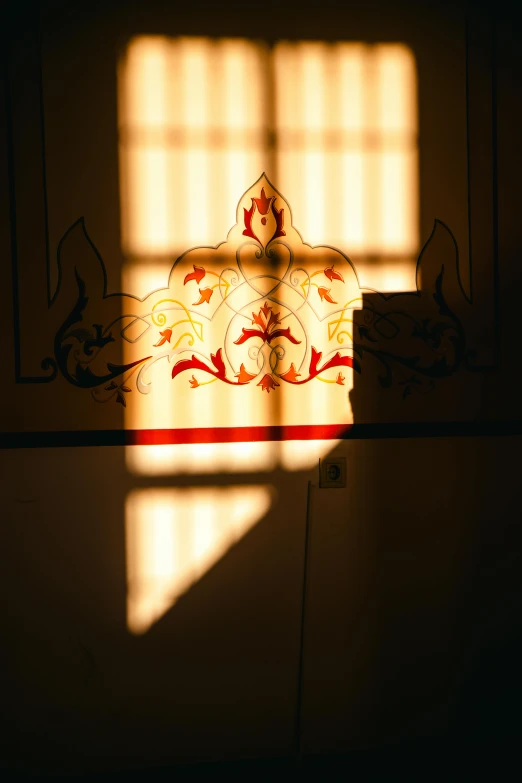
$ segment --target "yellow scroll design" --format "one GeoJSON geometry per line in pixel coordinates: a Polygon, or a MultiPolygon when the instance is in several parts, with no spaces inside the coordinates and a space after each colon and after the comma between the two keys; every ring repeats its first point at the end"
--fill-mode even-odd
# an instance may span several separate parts
{"type": "Polygon", "coordinates": [[[348,301],[343,307],[339,315],[339,318],[328,321],[328,338],[330,341],[335,337],[337,337],[337,341],[340,345],[344,343],[344,339],[343,335],[346,335],[353,343],[353,333],[345,329],[340,329],[342,323],[353,324],[353,319],[345,317],[346,310],[356,302],[360,302],[362,306],[363,298],[359,296],[348,301]]]}
{"type": "MultiPolygon", "coordinates": [[[[152,320],[153,324],[159,327],[165,327],[171,329],[178,325],[186,323],[190,323],[194,333],[199,340],[203,342],[203,326],[202,322],[195,320],[192,316],[190,312],[183,303],[178,300],[167,298],[159,301],[154,305],[152,313],[152,320]],[[161,310],[156,313],[158,307],[166,303],[179,305],[188,317],[171,323],[167,325],[167,315],[161,310]]],[[[174,348],[178,345],[185,336],[189,336],[189,345],[194,345],[194,338],[191,332],[185,332],[178,340],[174,348]]]]}

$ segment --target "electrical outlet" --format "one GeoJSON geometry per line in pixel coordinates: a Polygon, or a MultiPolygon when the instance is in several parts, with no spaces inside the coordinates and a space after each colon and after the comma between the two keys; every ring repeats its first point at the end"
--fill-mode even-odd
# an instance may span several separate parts
{"type": "Polygon", "coordinates": [[[334,458],[327,458],[320,461],[320,488],[342,488],[346,487],[346,457],[336,457],[334,458]]]}

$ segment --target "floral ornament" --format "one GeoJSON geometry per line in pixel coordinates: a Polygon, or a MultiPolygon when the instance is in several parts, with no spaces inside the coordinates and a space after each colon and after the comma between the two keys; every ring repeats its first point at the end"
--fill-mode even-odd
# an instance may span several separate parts
{"type": "Polygon", "coordinates": [[[154,347],[159,347],[163,345],[167,340],[170,344],[172,333],[172,328],[168,328],[163,331],[160,331],[160,338],[158,342],[154,344],[154,347]]]}
{"type": "MultiPolygon", "coordinates": [[[[193,280],[199,285],[202,279],[206,276],[206,272],[205,268],[193,265],[193,272],[187,274],[184,279],[184,285],[193,280]]],[[[199,292],[200,296],[199,300],[193,303],[193,306],[198,306],[205,302],[208,304],[213,293],[213,288],[207,287],[203,289],[199,288],[199,292]]]]}
{"type": "MultiPolygon", "coordinates": [[[[225,297],[230,284],[225,280],[218,279],[220,280],[214,285],[198,289],[200,297],[192,306],[198,306],[204,303],[209,303],[216,287],[223,287],[225,290],[225,297]]],[[[193,265],[193,271],[187,274],[184,279],[184,285],[192,281],[196,282],[198,286],[205,276],[209,274],[219,278],[220,277],[216,272],[207,270],[203,267],[193,265]]]]}
{"type": "Polygon", "coordinates": [[[222,355],[222,350],[220,347],[215,354],[211,354],[210,359],[213,366],[210,366],[193,354],[191,358],[178,361],[173,367],[172,374],[173,379],[182,372],[188,369],[199,369],[212,375],[217,379],[231,385],[242,385],[249,381],[232,381],[226,377],[226,367],[222,355]]]}
{"type": "Polygon", "coordinates": [[[338,280],[344,283],[344,279],[342,275],[338,272],[334,270],[334,264],[330,267],[325,269],[324,272],[325,276],[331,281],[336,280],[338,280]]]}
{"type": "Polygon", "coordinates": [[[462,322],[445,301],[448,287],[454,286],[451,262],[441,267],[440,249],[458,250],[450,230],[437,220],[433,232],[419,259],[425,289],[417,292],[423,303],[422,318],[411,307],[411,295],[378,298],[361,290],[349,258],[332,248],[308,248],[291,224],[289,206],[263,175],[241,200],[237,222],[220,248],[199,248],[197,255],[184,254],[172,267],[168,288],[156,302],[156,291],[133,305],[134,313],[126,313],[112,296],[98,299],[88,290],[78,265],[83,252],[92,254],[93,265],[102,262],[81,221],[77,221],[60,240],[59,255],[66,250],[76,278],[77,298],[54,338],[54,355],[42,361],[42,370],[50,369],[76,387],[90,390],[97,403],[111,399],[124,406],[131,387],[143,394],[149,392],[148,369],[155,361],[175,362],[172,378],[189,369],[191,390],[219,380],[233,386],[253,385],[269,393],[287,384],[300,385],[315,379],[341,386],[346,385],[345,366],[359,371],[358,360],[373,363],[381,387],[404,386],[403,396],[431,391],[438,378],[447,377],[470,358],[462,322]],[[132,346],[127,364],[114,363],[110,357],[119,355],[120,339],[132,346]],[[216,334],[221,334],[211,355],[208,334],[216,334]],[[139,350],[146,342],[158,351],[139,350]],[[136,387],[128,381],[136,371],[136,387]],[[216,329],[206,330],[215,319],[216,329]],[[247,315],[263,301],[263,307],[247,315]],[[247,327],[236,326],[240,318],[247,327]]]}
{"type": "MultiPolygon", "coordinates": [[[[273,367],[271,373],[266,373],[257,385],[268,393],[281,385],[277,379],[296,385],[302,385],[317,377],[326,370],[336,367],[344,367],[353,368],[360,371],[357,361],[351,356],[343,356],[338,352],[321,366],[322,353],[312,346],[308,376],[303,378],[292,362],[287,371],[279,374],[273,367]]],[[[273,340],[284,337],[296,346],[302,343],[291,334],[290,328],[278,328],[281,322],[279,313],[274,313],[272,308],[266,301],[257,314],[252,312],[253,319],[252,323],[258,328],[242,328],[242,335],[233,343],[240,346],[252,338],[260,338],[263,344],[270,344],[273,340]]],[[[172,371],[172,379],[187,369],[199,369],[230,385],[246,385],[256,378],[258,374],[248,372],[243,363],[235,377],[238,381],[233,381],[228,378],[221,348],[215,354],[211,354],[210,358],[212,366],[207,364],[197,356],[193,354],[191,359],[185,359],[177,362],[172,371]]],[[[192,389],[200,385],[193,375],[190,382],[192,389]]],[[[342,385],[345,379],[340,372],[335,383],[342,385]]]]}
{"type": "Polygon", "coordinates": [[[337,280],[344,284],[344,279],[340,272],[335,270],[334,265],[328,267],[323,270],[317,270],[310,274],[310,277],[301,284],[304,292],[306,286],[312,286],[316,287],[321,301],[325,301],[336,305],[338,302],[334,300],[331,294],[331,288],[324,286],[312,281],[312,279],[318,275],[324,275],[331,282],[332,282],[337,280]]]}
{"type": "Polygon", "coordinates": [[[211,297],[213,293],[213,288],[207,287],[203,289],[199,289],[200,296],[199,300],[193,303],[193,307],[201,304],[204,302],[209,303],[211,297]]]}
{"type": "Polygon", "coordinates": [[[189,381],[190,386],[192,389],[207,385],[213,383],[218,379],[216,378],[212,378],[211,380],[207,381],[200,381],[193,375],[191,379],[189,381]]]}
{"type": "Polygon", "coordinates": [[[256,373],[249,373],[246,369],[244,364],[242,363],[240,367],[240,371],[235,376],[238,380],[239,383],[243,384],[248,383],[256,377],[256,373]]]}
{"type": "Polygon", "coordinates": [[[259,386],[268,393],[272,390],[274,390],[281,385],[275,380],[271,374],[265,374],[262,379],[257,385],[259,386]]]}
{"type": "Polygon", "coordinates": [[[276,197],[274,196],[266,197],[264,186],[261,190],[260,197],[251,197],[252,205],[249,209],[243,208],[244,214],[244,226],[243,235],[252,238],[265,247],[273,240],[286,235],[286,233],[283,228],[284,222],[284,208],[277,209],[275,205],[276,197]],[[253,223],[256,214],[260,216],[259,224],[256,228],[253,223]]]}
{"type": "MultiPolygon", "coordinates": [[[[302,380],[296,380],[301,374],[296,372],[295,365],[292,363],[288,371],[278,376],[282,379],[292,384],[301,385],[308,382],[325,371],[334,367],[338,367],[343,366],[354,369],[360,372],[360,367],[358,362],[352,356],[343,356],[338,352],[320,368],[319,364],[322,358],[322,353],[312,346],[311,351],[311,357],[308,376],[302,380]]],[[[341,380],[340,384],[343,385],[341,380]]]]}
{"type": "Polygon", "coordinates": [[[301,377],[301,373],[297,372],[296,368],[294,363],[291,363],[290,368],[283,374],[280,377],[284,380],[291,383],[297,383],[297,378],[301,377]]]}
{"type": "Polygon", "coordinates": [[[105,391],[114,391],[114,394],[110,395],[109,399],[115,396],[116,398],[116,402],[126,407],[125,393],[130,393],[132,389],[123,384],[116,384],[113,380],[109,385],[105,387],[105,391]]]}
{"type": "Polygon", "coordinates": [[[286,338],[296,345],[301,343],[291,333],[290,328],[280,329],[276,328],[281,322],[279,317],[280,313],[273,313],[272,308],[265,302],[264,306],[260,309],[257,315],[252,313],[253,319],[251,324],[256,324],[259,328],[249,329],[243,328],[241,336],[233,343],[239,345],[243,344],[249,339],[255,337],[261,338],[263,342],[270,344],[272,340],[282,337],[286,338]]]}
{"type": "Polygon", "coordinates": [[[193,272],[187,274],[184,279],[184,285],[185,285],[192,280],[195,280],[198,285],[205,276],[207,271],[202,267],[197,266],[193,264],[193,272]]]}
{"type": "Polygon", "coordinates": [[[330,303],[335,304],[337,304],[337,301],[332,298],[330,294],[330,288],[322,287],[323,286],[319,287],[318,286],[318,291],[321,301],[325,300],[330,303]]]}
{"type": "MultiPolygon", "coordinates": [[[[53,367],[73,386],[83,389],[90,389],[93,397],[97,402],[105,402],[116,395],[116,401],[126,406],[124,394],[131,390],[123,384],[123,380],[117,385],[114,380],[119,376],[130,376],[150,359],[150,354],[125,364],[116,364],[108,360],[104,360],[103,356],[108,346],[116,342],[110,325],[106,327],[99,323],[92,323],[89,318],[88,309],[90,298],[87,294],[85,282],[76,268],[74,272],[77,288],[77,298],[73,308],[59,328],[54,338],[55,356],[42,362],[42,368],[53,367]],[[104,391],[112,392],[107,396],[104,391]],[[100,365],[103,371],[99,375],[100,365]]],[[[79,230],[87,238],[83,220],[79,220],[71,227],[62,239],[62,243],[72,231],[79,230]]]]}

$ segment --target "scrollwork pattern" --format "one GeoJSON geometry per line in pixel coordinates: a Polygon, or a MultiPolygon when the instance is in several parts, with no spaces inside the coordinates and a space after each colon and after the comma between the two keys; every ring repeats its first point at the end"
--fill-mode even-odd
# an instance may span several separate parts
{"type": "MultiPolygon", "coordinates": [[[[55,335],[53,358],[46,359],[46,366],[77,388],[89,389],[97,402],[113,400],[124,406],[132,387],[143,395],[152,392],[150,368],[161,360],[173,365],[170,374],[174,380],[187,372],[186,380],[191,390],[218,381],[236,387],[256,384],[262,391],[275,392],[286,384],[301,386],[314,380],[344,386],[347,369],[361,372],[366,362],[376,362],[381,387],[401,387],[403,397],[432,390],[438,379],[451,375],[467,358],[464,326],[445,296],[445,267],[442,263],[431,288],[393,297],[362,290],[349,258],[333,248],[311,248],[291,225],[284,224],[289,206],[263,175],[242,198],[237,211],[240,218],[225,242],[215,248],[197,248],[182,255],[173,265],[168,287],[139,300],[135,297],[87,291],[87,282],[75,265],[76,301],[55,335]],[[120,360],[125,344],[135,352],[131,361],[120,360]]],[[[454,240],[448,228],[439,223],[438,227],[454,240]]],[[[419,264],[433,237],[433,233],[419,260],[419,264]]]]}

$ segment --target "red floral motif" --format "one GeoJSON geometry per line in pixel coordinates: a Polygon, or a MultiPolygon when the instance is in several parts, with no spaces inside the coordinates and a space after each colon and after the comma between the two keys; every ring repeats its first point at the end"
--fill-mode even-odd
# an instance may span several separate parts
{"type": "Polygon", "coordinates": [[[182,372],[188,369],[198,369],[208,373],[230,385],[243,385],[244,382],[240,381],[235,382],[230,380],[226,377],[226,368],[222,356],[222,350],[220,347],[215,354],[211,354],[210,358],[214,367],[212,368],[203,361],[193,354],[191,358],[178,361],[173,367],[172,374],[173,379],[182,372]]]}
{"type": "MultiPolygon", "coordinates": [[[[242,232],[244,236],[250,237],[261,243],[259,239],[254,232],[252,226],[252,219],[256,209],[262,215],[267,215],[270,207],[276,222],[276,228],[273,234],[268,241],[269,242],[276,238],[287,235],[283,228],[284,222],[284,207],[279,210],[275,207],[276,196],[267,197],[263,187],[259,198],[252,196],[252,205],[250,209],[243,208],[244,212],[244,222],[245,228],[242,232]]],[[[266,220],[262,219],[263,225],[266,225],[266,220]]]]}
{"type": "Polygon", "coordinates": [[[259,386],[268,393],[272,390],[274,390],[281,385],[274,379],[272,375],[266,373],[261,380],[257,385],[259,386]]]}
{"type": "Polygon", "coordinates": [[[344,279],[340,273],[334,270],[334,266],[333,265],[330,267],[325,269],[324,272],[325,276],[331,281],[335,280],[339,280],[344,283],[344,279]]]}
{"type": "Polygon", "coordinates": [[[168,341],[170,343],[171,338],[172,334],[172,329],[168,328],[163,331],[160,331],[160,337],[159,341],[155,344],[154,343],[154,347],[159,347],[163,345],[164,343],[168,341]]]}
{"type": "Polygon", "coordinates": [[[258,314],[252,313],[253,318],[252,323],[260,327],[256,329],[242,328],[242,334],[233,344],[240,345],[244,343],[249,339],[254,337],[261,338],[263,342],[269,344],[277,338],[284,337],[294,344],[300,344],[301,341],[297,340],[291,333],[290,328],[280,329],[274,328],[281,323],[279,317],[280,313],[272,313],[272,307],[265,302],[264,306],[259,310],[258,314]]]}
{"type": "MultiPolygon", "coordinates": [[[[193,265],[193,272],[187,274],[184,279],[184,285],[193,280],[199,285],[202,279],[206,276],[206,272],[205,268],[193,265]]],[[[208,304],[213,293],[213,288],[207,287],[202,289],[200,287],[199,292],[200,296],[199,300],[193,303],[193,306],[198,306],[205,302],[208,304]]]]}
{"type": "Polygon", "coordinates": [[[205,276],[207,271],[202,267],[197,266],[193,265],[193,269],[194,271],[186,275],[184,279],[184,286],[191,280],[195,280],[198,285],[205,276]]]}
{"type": "Polygon", "coordinates": [[[260,198],[253,197],[252,200],[255,204],[260,214],[266,215],[272,203],[276,199],[273,196],[268,198],[265,194],[264,187],[261,190],[260,198]]]}
{"type": "MultiPolygon", "coordinates": [[[[257,385],[268,393],[280,386],[276,378],[295,385],[305,384],[326,370],[336,367],[349,367],[360,371],[357,361],[349,356],[343,356],[338,352],[321,366],[322,353],[312,346],[308,376],[300,380],[302,376],[296,369],[295,364],[291,363],[290,367],[286,372],[279,374],[266,373],[257,385]]],[[[249,383],[256,377],[255,373],[248,372],[242,362],[239,372],[235,374],[236,382],[226,377],[226,369],[221,348],[215,354],[211,354],[210,359],[213,366],[207,364],[195,355],[188,359],[181,360],[176,363],[172,371],[172,379],[184,371],[190,369],[197,369],[208,373],[230,385],[245,385],[249,383]]],[[[266,302],[257,314],[253,313],[253,323],[259,327],[255,329],[242,329],[242,335],[234,344],[242,344],[252,337],[258,337],[267,343],[276,338],[282,336],[286,337],[295,344],[300,344],[291,334],[289,329],[276,329],[280,322],[279,313],[274,313],[272,307],[266,302]]],[[[344,386],[345,376],[339,371],[335,383],[344,386]]],[[[200,385],[193,374],[189,382],[192,388],[196,388],[200,385]]]]}
{"type": "MultiPolygon", "coordinates": [[[[290,383],[301,385],[316,377],[325,370],[342,366],[353,368],[360,372],[359,366],[356,360],[349,356],[343,356],[338,352],[328,361],[322,367],[318,367],[322,357],[322,352],[320,352],[312,346],[311,351],[311,357],[308,377],[302,380],[296,380],[300,374],[296,372],[294,364],[284,373],[278,377],[290,383]]],[[[339,374],[336,382],[342,384],[344,377],[339,374]],[[338,381],[341,376],[342,380],[338,381]]]]}
{"type": "MultiPolygon", "coordinates": [[[[312,346],[308,375],[303,378],[302,373],[298,372],[294,363],[283,373],[277,373],[273,367],[270,373],[265,373],[257,385],[263,390],[269,393],[279,387],[281,380],[296,385],[305,384],[327,370],[337,367],[347,367],[359,370],[358,363],[351,356],[342,355],[338,352],[321,366],[322,353],[312,346]]],[[[265,344],[271,345],[276,339],[285,338],[296,346],[302,342],[292,335],[290,327],[281,328],[280,312],[274,312],[273,308],[266,300],[257,313],[252,312],[252,328],[242,328],[240,336],[234,341],[234,345],[242,345],[252,338],[258,338],[265,344]]],[[[177,362],[172,371],[172,379],[187,369],[201,370],[230,385],[247,385],[258,375],[248,371],[243,363],[232,381],[227,376],[227,371],[220,347],[215,354],[210,355],[210,365],[195,355],[191,357],[177,362]]],[[[263,187],[259,197],[252,197],[252,206],[249,210],[245,209],[245,229],[242,233],[259,241],[252,229],[252,216],[256,210],[262,215],[266,215],[271,210],[276,219],[276,230],[272,238],[282,235],[283,211],[274,208],[275,196],[267,196],[263,187]]],[[[206,269],[193,265],[193,272],[186,275],[184,283],[194,280],[199,284],[206,274],[206,269]]],[[[342,275],[336,271],[333,264],[322,271],[328,280],[344,282],[342,275]]],[[[319,296],[322,301],[337,304],[336,300],[331,296],[331,289],[324,286],[317,286],[319,296]]],[[[199,290],[200,297],[194,306],[209,302],[213,292],[213,288],[207,287],[199,290]]],[[[168,329],[160,333],[161,339],[158,345],[170,340],[172,330],[168,329]]],[[[345,376],[339,371],[334,383],[344,386],[345,376]]],[[[192,389],[201,385],[193,374],[189,382],[192,389]]],[[[322,274],[319,270],[314,274],[322,274]]]]}

